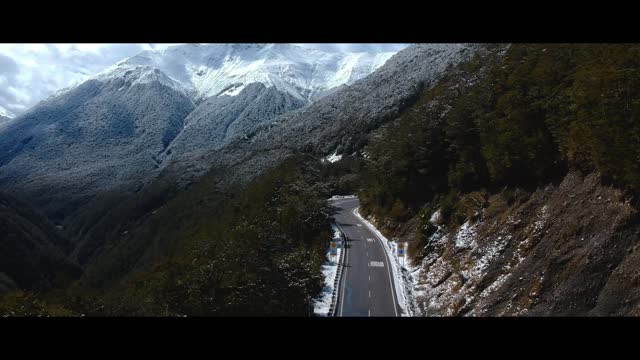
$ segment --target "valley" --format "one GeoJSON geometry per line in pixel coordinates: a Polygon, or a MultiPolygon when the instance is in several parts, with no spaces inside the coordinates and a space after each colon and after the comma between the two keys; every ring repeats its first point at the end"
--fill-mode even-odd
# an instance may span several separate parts
{"type": "Polygon", "coordinates": [[[98,316],[462,316],[636,316],[640,310],[637,251],[640,230],[638,192],[640,186],[640,96],[639,89],[640,49],[637,44],[414,44],[396,53],[327,53],[286,44],[191,44],[144,52],[121,61],[84,82],[61,91],[11,120],[0,121],[0,248],[0,313],[13,315],[98,316]],[[344,236],[344,263],[333,263],[328,253],[334,225],[344,236]],[[312,310],[324,295],[330,294],[334,313],[312,310]],[[408,244],[406,262],[399,266],[394,253],[399,242],[408,244]]]}

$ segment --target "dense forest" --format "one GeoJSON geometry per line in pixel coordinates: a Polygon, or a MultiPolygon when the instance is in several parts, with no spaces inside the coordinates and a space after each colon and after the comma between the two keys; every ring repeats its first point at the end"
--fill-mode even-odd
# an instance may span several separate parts
{"type": "MultiPolygon", "coordinates": [[[[640,191],[640,91],[636,85],[640,79],[640,46],[623,44],[514,44],[505,49],[499,49],[489,58],[476,57],[448,74],[438,85],[425,91],[415,104],[373,136],[366,149],[365,176],[359,193],[365,210],[396,222],[405,221],[421,211],[432,212],[441,205],[446,222],[459,226],[473,211],[473,192],[498,192],[504,190],[507,197],[557,180],[570,169],[599,173],[604,181],[636,194],[640,191]]],[[[480,207],[483,200],[475,199],[480,207]]]]}
{"type": "Polygon", "coordinates": [[[83,279],[66,289],[52,291],[38,295],[23,291],[6,294],[0,304],[1,313],[27,315],[50,314],[143,316],[270,315],[307,316],[312,313],[311,302],[323,286],[320,270],[327,249],[332,211],[326,201],[329,190],[319,178],[319,164],[304,157],[292,157],[257,179],[244,189],[228,197],[216,196],[210,182],[204,181],[168,201],[154,221],[141,226],[134,243],[151,244],[159,237],[172,239],[169,255],[142,270],[128,272],[118,267],[127,265],[114,260],[113,253],[89,267],[83,279]],[[120,280],[110,283],[92,281],[91,272],[109,275],[111,270],[120,280]]]}

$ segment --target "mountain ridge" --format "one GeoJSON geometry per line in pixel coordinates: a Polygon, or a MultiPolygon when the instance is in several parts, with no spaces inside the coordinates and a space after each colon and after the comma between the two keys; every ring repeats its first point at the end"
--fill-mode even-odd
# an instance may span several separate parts
{"type": "Polygon", "coordinates": [[[332,91],[331,86],[345,85],[366,75],[392,55],[327,53],[284,44],[235,45],[180,45],[161,51],[148,51],[122,61],[78,85],[64,89],[38,104],[2,128],[0,136],[0,189],[16,191],[57,219],[61,219],[98,193],[106,191],[137,191],[155,177],[177,155],[188,164],[198,163],[198,153],[209,152],[270,122],[276,116],[302,107],[332,91]],[[200,70],[206,81],[195,81],[200,70]],[[176,154],[176,149],[184,150],[183,154],[176,154]],[[184,134],[191,134],[192,140],[184,134]]]}

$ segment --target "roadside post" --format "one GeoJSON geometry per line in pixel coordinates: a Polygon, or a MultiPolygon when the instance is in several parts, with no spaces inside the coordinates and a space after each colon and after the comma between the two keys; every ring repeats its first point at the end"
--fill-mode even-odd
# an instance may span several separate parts
{"type": "Polygon", "coordinates": [[[403,259],[402,262],[403,268],[405,265],[405,252],[406,246],[404,242],[398,242],[397,245],[397,255],[398,257],[403,259]]]}
{"type": "Polygon", "coordinates": [[[337,254],[337,249],[338,245],[337,241],[333,240],[331,240],[330,247],[330,253],[332,257],[332,258],[336,259],[335,258],[337,254]]]}

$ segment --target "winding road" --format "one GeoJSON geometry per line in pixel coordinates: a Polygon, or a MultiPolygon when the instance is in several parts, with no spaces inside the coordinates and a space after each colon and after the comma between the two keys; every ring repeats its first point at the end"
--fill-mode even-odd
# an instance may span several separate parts
{"type": "Polygon", "coordinates": [[[337,224],[342,230],[346,236],[346,254],[337,299],[335,316],[354,316],[362,317],[373,316],[393,317],[400,316],[401,312],[395,291],[393,274],[389,264],[389,260],[380,239],[353,213],[359,206],[359,198],[343,198],[330,201],[339,211],[334,217],[337,224]]]}

